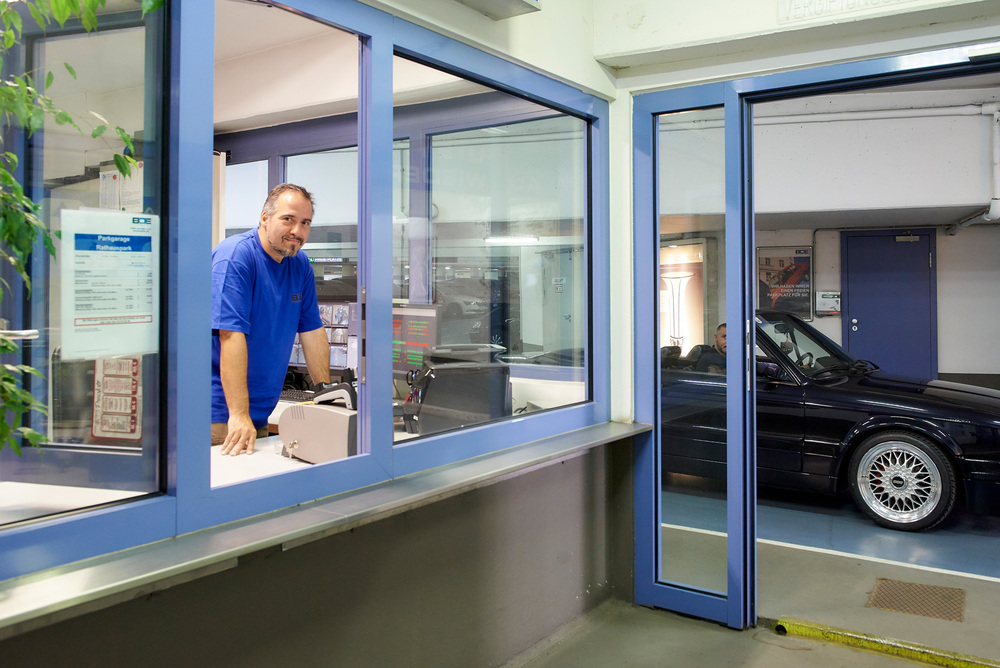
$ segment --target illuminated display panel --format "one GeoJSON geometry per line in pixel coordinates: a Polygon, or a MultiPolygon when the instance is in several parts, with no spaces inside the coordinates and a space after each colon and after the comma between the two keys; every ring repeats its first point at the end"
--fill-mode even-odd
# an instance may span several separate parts
{"type": "Polygon", "coordinates": [[[393,369],[396,374],[403,374],[412,370],[420,370],[424,356],[430,347],[438,344],[438,312],[436,307],[429,305],[421,306],[397,306],[393,308],[393,369]]]}

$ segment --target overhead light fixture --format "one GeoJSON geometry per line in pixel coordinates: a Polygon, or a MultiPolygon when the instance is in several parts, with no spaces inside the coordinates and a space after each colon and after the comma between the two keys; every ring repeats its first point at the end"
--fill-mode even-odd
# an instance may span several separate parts
{"type": "Polygon", "coordinates": [[[1000,42],[995,41],[986,43],[971,45],[966,48],[966,55],[970,60],[976,58],[1000,55],[1000,42]]]}
{"type": "Polygon", "coordinates": [[[524,236],[520,237],[510,236],[492,236],[484,238],[487,244],[502,245],[520,245],[536,243],[539,241],[538,237],[534,237],[524,236]]]}

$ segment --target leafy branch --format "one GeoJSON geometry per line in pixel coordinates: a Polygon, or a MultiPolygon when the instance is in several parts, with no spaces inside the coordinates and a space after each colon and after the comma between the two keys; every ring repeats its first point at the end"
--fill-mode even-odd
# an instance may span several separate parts
{"type": "MultiPolygon", "coordinates": [[[[18,156],[9,150],[0,153],[0,260],[16,270],[28,292],[31,287],[27,261],[39,237],[50,256],[55,256],[55,249],[49,230],[38,215],[39,205],[26,195],[17,177],[18,156]]],[[[29,137],[50,118],[58,125],[72,127],[82,135],[86,134],[72,114],[60,108],[36,86],[32,72],[7,75],[0,83],[0,149],[7,131],[20,127],[29,137]]],[[[25,415],[32,410],[46,415],[47,407],[21,386],[24,375],[42,376],[38,370],[24,364],[1,364],[0,372],[0,450],[7,444],[20,456],[20,439],[25,438],[36,448],[44,435],[22,424],[25,415]]],[[[71,18],[78,18],[86,32],[97,30],[97,11],[105,6],[105,0],[25,0],[17,4],[26,9],[38,27],[44,30],[54,22],[61,27],[71,18]]],[[[0,69],[7,63],[7,56],[23,42],[23,18],[12,1],[0,0],[0,69]]],[[[89,113],[97,121],[90,133],[90,138],[101,138],[111,128],[126,148],[113,156],[115,167],[127,178],[137,166],[132,139],[123,128],[111,124],[96,112],[89,113]]],[[[0,332],[0,354],[19,353],[21,349],[15,340],[0,332]]],[[[162,7],[163,0],[140,0],[143,16],[162,7]]],[[[50,89],[55,80],[54,72],[45,73],[44,90],[50,89]]],[[[10,290],[10,286],[0,279],[0,303],[10,290]]],[[[65,70],[75,80],[76,72],[70,64],[64,63],[65,70]]]]}

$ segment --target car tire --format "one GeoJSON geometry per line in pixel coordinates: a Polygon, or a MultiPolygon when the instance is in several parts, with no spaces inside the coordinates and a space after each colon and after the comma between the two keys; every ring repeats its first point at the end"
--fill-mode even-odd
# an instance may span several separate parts
{"type": "Polygon", "coordinates": [[[955,504],[957,484],[954,467],[942,450],[927,438],[910,432],[894,431],[876,434],[863,441],[850,458],[849,481],[851,496],[858,507],[878,525],[896,530],[917,531],[928,529],[938,524],[950,513],[955,504]]]}

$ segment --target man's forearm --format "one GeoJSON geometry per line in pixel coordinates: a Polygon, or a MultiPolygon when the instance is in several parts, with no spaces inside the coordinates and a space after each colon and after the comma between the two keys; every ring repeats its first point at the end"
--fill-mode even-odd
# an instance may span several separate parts
{"type": "Polygon", "coordinates": [[[328,383],[330,379],[330,350],[325,328],[321,327],[309,332],[300,333],[299,336],[305,358],[308,371],[313,383],[328,383]]]}
{"type": "Polygon", "coordinates": [[[220,377],[228,409],[231,417],[235,415],[249,416],[249,400],[247,380],[248,353],[245,335],[240,332],[220,330],[220,377]]]}

